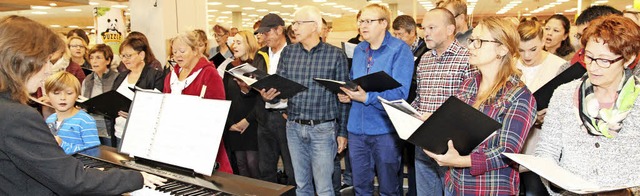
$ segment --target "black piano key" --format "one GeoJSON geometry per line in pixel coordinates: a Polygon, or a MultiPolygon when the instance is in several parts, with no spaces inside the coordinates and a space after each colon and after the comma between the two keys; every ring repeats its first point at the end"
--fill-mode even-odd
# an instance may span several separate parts
{"type": "Polygon", "coordinates": [[[175,194],[178,195],[183,195],[188,192],[193,192],[194,190],[198,190],[200,187],[192,185],[189,188],[178,191],[175,191],[175,194]]]}
{"type": "Polygon", "coordinates": [[[180,187],[179,187],[171,191],[172,194],[178,194],[178,192],[185,190],[187,190],[193,188],[193,186],[191,185],[185,185],[180,187]]]}
{"type": "Polygon", "coordinates": [[[184,195],[190,196],[194,196],[199,195],[206,192],[207,190],[204,188],[201,189],[197,191],[193,192],[191,192],[184,195]]]}
{"type": "Polygon", "coordinates": [[[170,185],[164,186],[158,189],[159,190],[163,192],[168,192],[172,190],[172,189],[180,186],[179,184],[175,183],[170,185]]]}
{"type": "Polygon", "coordinates": [[[177,185],[177,186],[168,187],[165,189],[169,192],[173,192],[179,189],[182,189],[185,185],[181,183],[180,183],[178,184],[177,185]]]}
{"type": "Polygon", "coordinates": [[[171,181],[166,183],[164,183],[166,184],[155,188],[157,189],[155,190],[159,190],[165,192],[166,192],[167,188],[179,186],[180,185],[176,182],[178,181],[171,181]]]}
{"type": "Polygon", "coordinates": [[[193,187],[195,188],[185,192],[181,192],[177,194],[181,195],[190,195],[201,191],[205,188],[199,187],[195,186],[197,187],[193,187]]]}

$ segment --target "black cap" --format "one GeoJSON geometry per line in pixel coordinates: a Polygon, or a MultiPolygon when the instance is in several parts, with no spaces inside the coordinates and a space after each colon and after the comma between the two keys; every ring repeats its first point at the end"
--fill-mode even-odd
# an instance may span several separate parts
{"type": "Polygon", "coordinates": [[[284,26],[285,23],[281,17],[275,14],[271,13],[269,13],[262,18],[261,23],[259,27],[255,32],[256,33],[262,33],[266,32],[275,27],[280,26],[284,26]]]}

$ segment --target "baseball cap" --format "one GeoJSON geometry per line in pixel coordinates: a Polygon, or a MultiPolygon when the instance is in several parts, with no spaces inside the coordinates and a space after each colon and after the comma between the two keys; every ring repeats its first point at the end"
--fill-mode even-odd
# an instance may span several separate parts
{"type": "Polygon", "coordinates": [[[280,26],[284,26],[285,23],[284,22],[282,18],[276,14],[270,13],[269,13],[262,18],[261,23],[259,27],[255,32],[258,33],[262,33],[266,32],[275,27],[280,26]]]}

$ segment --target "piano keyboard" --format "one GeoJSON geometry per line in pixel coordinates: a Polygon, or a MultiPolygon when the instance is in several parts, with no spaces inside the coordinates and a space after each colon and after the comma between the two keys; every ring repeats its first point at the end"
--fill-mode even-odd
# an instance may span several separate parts
{"type": "Polygon", "coordinates": [[[120,165],[112,163],[82,154],[75,154],[74,157],[80,160],[84,164],[86,168],[99,168],[104,170],[108,170],[113,168],[124,169],[131,169],[143,171],[167,178],[165,185],[156,187],[154,191],[147,187],[130,193],[130,195],[166,195],[189,196],[222,195],[231,195],[220,191],[214,190],[215,187],[210,187],[207,185],[216,186],[205,180],[194,177],[189,177],[165,171],[160,171],[157,169],[126,162],[124,165],[120,165]]]}

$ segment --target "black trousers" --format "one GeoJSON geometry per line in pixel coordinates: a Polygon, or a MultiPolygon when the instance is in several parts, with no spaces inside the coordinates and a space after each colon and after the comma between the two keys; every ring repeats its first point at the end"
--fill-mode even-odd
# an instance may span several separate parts
{"type": "Polygon", "coordinates": [[[295,186],[295,181],[292,163],[287,143],[286,130],[286,119],[282,116],[282,112],[278,111],[267,111],[266,115],[267,122],[263,124],[258,124],[257,135],[258,133],[258,147],[259,159],[260,179],[271,182],[279,183],[277,165],[280,157],[282,157],[284,167],[284,171],[287,176],[286,183],[284,184],[295,186]]]}

